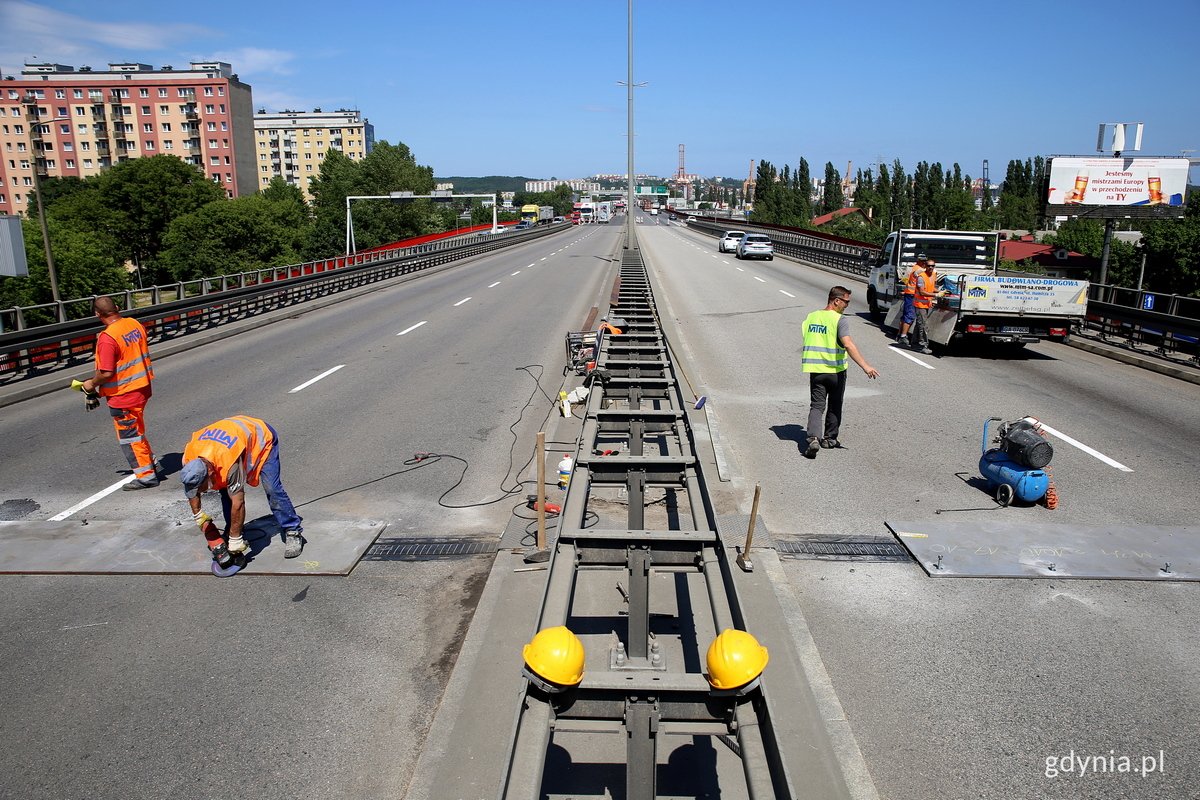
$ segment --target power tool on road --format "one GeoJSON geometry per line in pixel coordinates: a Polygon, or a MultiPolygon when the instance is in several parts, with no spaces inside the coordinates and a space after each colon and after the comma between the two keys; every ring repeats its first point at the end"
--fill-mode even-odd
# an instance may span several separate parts
{"type": "Polygon", "coordinates": [[[218,577],[230,577],[245,567],[249,559],[250,549],[244,538],[239,537],[231,542],[227,533],[219,533],[211,517],[203,511],[194,513],[194,520],[205,536],[207,542],[219,542],[209,548],[212,558],[211,571],[218,577]]]}
{"type": "Polygon", "coordinates": [[[1047,508],[1054,508],[1057,504],[1057,494],[1050,477],[1049,465],[1053,455],[1053,447],[1043,434],[1040,423],[1032,417],[1025,417],[1019,420],[1004,422],[998,416],[985,420],[979,469],[998,502],[1004,507],[1016,500],[1032,504],[1046,498],[1047,508]],[[991,422],[1001,422],[993,442],[998,446],[989,449],[989,427],[991,422]]]}
{"type": "Polygon", "coordinates": [[[84,382],[77,379],[72,379],[70,386],[71,389],[83,393],[85,398],[85,410],[89,412],[99,406],[100,402],[100,395],[94,390],[90,392],[85,390],[84,386],[84,382]]]}

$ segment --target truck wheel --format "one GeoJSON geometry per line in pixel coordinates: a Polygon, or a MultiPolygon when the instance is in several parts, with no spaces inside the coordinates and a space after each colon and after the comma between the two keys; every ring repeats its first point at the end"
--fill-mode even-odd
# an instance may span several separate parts
{"type": "Polygon", "coordinates": [[[869,286],[867,292],[867,302],[869,311],[869,315],[872,320],[877,323],[881,323],[883,319],[882,311],[877,303],[877,296],[874,287],[869,286]]]}

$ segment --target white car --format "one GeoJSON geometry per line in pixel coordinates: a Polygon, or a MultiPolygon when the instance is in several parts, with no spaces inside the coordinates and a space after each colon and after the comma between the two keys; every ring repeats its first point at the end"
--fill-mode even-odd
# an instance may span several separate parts
{"type": "Polygon", "coordinates": [[[736,255],[737,259],[762,258],[773,261],[773,244],[767,235],[750,233],[742,237],[737,246],[736,255]]]}
{"type": "Polygon", "coordinates": [[[724,253],[727,252],[736,252],[739,241],[747,234],[743,231],[731,230],[733,231],[726,231],[718,242],[718,252],[724,253]]]}

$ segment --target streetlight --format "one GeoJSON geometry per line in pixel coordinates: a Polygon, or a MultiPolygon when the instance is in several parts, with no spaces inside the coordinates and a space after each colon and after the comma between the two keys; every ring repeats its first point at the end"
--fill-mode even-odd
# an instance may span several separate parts
{"type": "MultiPolygon", "coordinates": [[[[52,297],[56,307],[55,312],[58,321],[62,322],[62,309],[58,286],[57,276],[53,258],[40,183],[39,157],[38,152],[31,152],[33,172],[33,187],[36,197],[38,216],[43,240],[52,297]]],[[[53,118],[44,122],[40,118],[36,97],[31,93],[25,96],[26,113],[30,128],[29,134],[32,151],[41,151],[40,159],[45,160],[43,149],[37,146],[41,143],[40,126],[48,123],[70,118],[53,118]]]]}

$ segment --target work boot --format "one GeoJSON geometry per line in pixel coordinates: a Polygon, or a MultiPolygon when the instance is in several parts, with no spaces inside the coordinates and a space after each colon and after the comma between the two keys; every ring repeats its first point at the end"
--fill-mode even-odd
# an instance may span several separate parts
{"type": "Polygon", "coordinates": [[[836,449],[841,447],[840,442],[835,438],[826,438],[821,440],[820,444],[822,448],[829,449],[836,449]]]}
{"type": "Polygon", "coordinates": [[[807,440],[807,447],[804,453],[804,456],[810,459],[815,459],[818,453],[820,446],[820,441],[814,437],[807,440]]]}
{"type": "Polygon", "coordinates": [[[157,487],[160,482],[156,476],[153,480],[145,481],[137,479],[125,484],[122,488],[123,491],[134,491],[142,489],[157,487]]]}
{"type": "Polygon", "coordinates": [[[304,539],[300,530],[284,531],[285,550],[284,553],[284,558],[294,558],[300,556],[302,552],[304,544],[304,539]]]}

